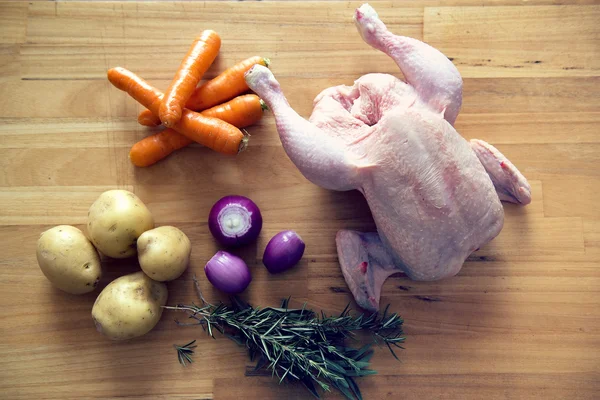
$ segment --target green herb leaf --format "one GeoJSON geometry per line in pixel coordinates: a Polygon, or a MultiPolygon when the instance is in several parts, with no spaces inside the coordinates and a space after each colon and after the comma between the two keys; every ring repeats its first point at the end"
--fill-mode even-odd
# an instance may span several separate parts
{"type": "Polygon", "coordinates": [[[193,362],[192,355],[194,352],[194,348],[196,348],[195,341],[194,340],[182,346],[174,345],[177,352],[179,362],[184,366],[186,366],[186,362],[191,363],[193,362]]]}
{"type": "Polygon", "coordinates": [[[352,377],[346,377],[349,387],[352,391],[357,400],[362,400],[362,396],[359,388],[352,377]]]}
{"type": "Polygon", "coordinates": [[[315,398],[320,399],[320,397],[318,393],[312,380],[311,380],[307,378],[303,378],[305,379],[301,379],[301,381],[302,383],[315,398]]]}

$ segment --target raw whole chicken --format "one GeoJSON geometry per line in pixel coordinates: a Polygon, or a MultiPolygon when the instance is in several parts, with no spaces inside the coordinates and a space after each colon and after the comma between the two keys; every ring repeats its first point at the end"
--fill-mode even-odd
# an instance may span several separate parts
{"type": "Polygon", "coordinates": [[[353,86],[336,86],[323,91],[314,99],[314,109],[308,121],[299,116],[289,105],[272,73],[266,67],[254,66],[246,75],[247,83],[267,104],[274,114],[282,145],[291,160],[308,180],[324,188],[341,191],[357,189],[365,196],[377,227],[377,234],[345,230],[338,231],[336,238],[338,256],[345,279],[358,305],[369,310],[378,310],[382,285],[390,274],[403,272],[412,279],[430,281],[450,277],[458,273],[468,255],[496,237],[502,228],[504,216],[501,200],[526,205],[531,201],[530,186],[522,174],[494,147],[481,140],[465,141],[453,127],[462,102],[462,79],[457,69],[441,52],[418,40],[390,33],[372,7],[365,3],[355,11],[354,22],[364,41],[392,58],[402,71],[407,83],[389,74],[367,74],[356,80],[353,86]]]}

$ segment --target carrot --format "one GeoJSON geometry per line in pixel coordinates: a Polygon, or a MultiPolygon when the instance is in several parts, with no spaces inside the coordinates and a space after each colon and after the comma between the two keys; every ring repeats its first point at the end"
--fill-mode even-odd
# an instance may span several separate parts
{"type": "Polygon", "coordinates": [[[238,128],[220,119],[205,116],[187,109],[184,109],[181,120],[172,128],[193,140],[220,153],[234,155],[242,151],[246,148],[248,139],[238,128]]]}
{"type": "Polygon", "coordinates": [[[266,58],[258,56],[254,56],[238,63],[224,71],[216,77],[197,88],[193,93],[187,102],[186,107],[192,110],[203,110],[228,100],[250,89],[248,88],[243,75],[255,64],[260,64],[268,67],[270,61],[266,58]]]}
{"type": "Polygon", "coordinates": [[[191,139],[169,128],[160,132],[146,137],[135,144],[131,149],[129,155],[130,160],[135,166],[142,167],[146,167],[154,164],[173,152],[192,143],[191,139]]]}
{"type": "Polygon", "coordinates": [[[173,126],[176,122],[180,120],[184,106],[194,91],[198,83],[215,59],[219,51],[221,43],[221,39],[217,33],[211,30],[205,30],[194,42],[183,60],[163,98],[158,114],[162,122],[168,127],[173,126]]]}
{"type": "Polygon", "coordinates": [[[153,127],[161,125],[161,119],[156,116],[150,111],[150,110],[146,109],[145,110],[141,112],[138,116],[138,122],[139,124],[144,126],[153,127]]]}
{"type": "Polygon", "coordinates": [[[263,111],[267,109],[266,105],[256,94],[248,94],[246,95],[239,96],[227,102],[203,111],[200,113],[203,115],[220,119],[225,121],[239,128],[243,128],[251,125],[259,121],[263,115],[263,111]]]}
{"type": "MultiPolygon", "coordinates": [[[[203,115],[220,119],[225,121],[239,128],[243,128],[253,124],[259,120],[262,115],[262,111],[266,109],[264,102],[257,96],[253,94],[249,94],[236,97],[228,102],[200,112],[203,115]]],[[[154,127],[161,124],[160,119],[147,109],[138,114],[138,121],[142,126],[154,127]]]]}
{"type": "MultiPolygon", "coordinates": [[[[163,131],[145,138],[135,144],[130,151],[129,157],[133,164],[139,167],[144,167],[149,166],[157,162],[166,157],[173,152],[186,146],[192,143],[193,141],[171,129],[167,129],[163,131]]],[[[246,127],[255,123],[262,117],[262,112],[266,107],[261,99],[255,95],[251,94],[249,95],[239,96],[228,102],[210,109],[204,110],[201,114],[206,116],[219,118],[240,128],[246,127]]]]}
{"type": "MultiPolygon", "coordinates": [[[[172,128],[192,140],[221,153],[234,155],[245,149],[248,139],[238,128],[224,121],[211,117],[207,117],[184,108],[180,120],[172,128]]],[[[111,83],[120,89],[125,91],[153,113],[158,114],[162,93],[158,90],[133,73],[121,67],[117,67],[108,71],[108,77],[111,83]]]]}
{"type": "Polygon", "coordinates": [[[158,115],[162,94],[159,90],[153,87],[130,71],[121,67],[117,67],[109,70],[107,74],[109,81],[117,88],[128,93],[132,97],[141,104],[150,110],[153,114],[158,115]]]}

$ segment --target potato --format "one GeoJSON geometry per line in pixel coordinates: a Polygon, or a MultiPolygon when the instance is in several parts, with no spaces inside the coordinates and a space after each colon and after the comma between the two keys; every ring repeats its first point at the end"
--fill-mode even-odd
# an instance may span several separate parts
{"type": "Polygon", "coordinates": [[[98,331],[113,340],[124,340],[143,335],[153,329],[160,319],[163,310],[162,308],[166,303],[168,295],[166,284],[152,280],[141,271],[120,277],[111,282],[98,296],[92,308],[92,317],[98,331]]]}
{"type": "Polygon", "coordinates": [[[137,245],[138,257],[139,263],[143,271],[151,278],[158,281],[169,281],[180,277],[187,267],[189,262],[191,251],[191,244],[189,239],[182,231],[175,227],[169,226],[162,226],[145,232],[138,238],[137,245]]]}
{"type": "Polygon", "coordinates": [[[111,190],[103,193],[91,206],[88,213],[88,232],[91,240],[100,252],[112,258],[126,258],[136,255],[136,241],[142,233],[154,227],[153,217],[148,209],[136,195],[128,191],[122,190],[111,190]]]}
{"type": "Polygon", "coordinates": [[[60,225],[43,232],[37,242],[37,261],[42,271],[54,286],[66,292],[74,294],[83,294],[94,290],[101,276],[101,265],[98,253],[92,244],[81,231],[75,227],[66,225],[60,225]]]}

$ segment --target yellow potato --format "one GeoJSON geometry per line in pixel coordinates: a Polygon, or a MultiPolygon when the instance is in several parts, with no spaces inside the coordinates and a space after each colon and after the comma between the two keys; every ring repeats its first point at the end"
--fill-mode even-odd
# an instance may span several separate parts
{"type": "Polygon", "coordinates": [[[88,233],[91,240],[100,252],[112,258],[126,258],[136,255],[136,241],[142,233],[154,227],[153,217],[148,209],[136,195],[126,190],[111,190],[103,193],[91,206],[88,213],[88,233]]]}
{"type": "Polygon", "coordinates": [[[166,284],[152,280],[141,271],[120,277],[111,282],[99,295],[92,308],[92,317],[98,331],[113,340],[124,340],[143,335],[153,329],[160,319],[163,310],[162,308],[166,303],[168,295],[166,284]]]}
{"type": "Polygon", "coordinates": [[[169,281],[180,277],[187,267],[189,262],[191,251],[191,244],[189,239],[180,229],[170,226],[162,226],[145,232],[138,238],[137,245],[138,257],[139,263],[143,271],[151,278],[158,281],[169,281]]]}
{"type": "Polygon", "coordinates": [[[43,232],[37,242],[37,261],[42,271],[54,286],[66,292],[74,294],[83,294],[94,290],[101,277],[101,265],[98,253],[92,244],[80,230],[72,226],[60,225],[43,232]]]}

